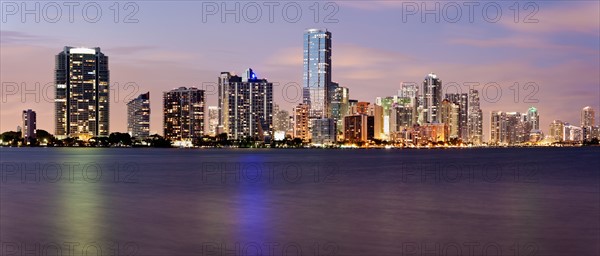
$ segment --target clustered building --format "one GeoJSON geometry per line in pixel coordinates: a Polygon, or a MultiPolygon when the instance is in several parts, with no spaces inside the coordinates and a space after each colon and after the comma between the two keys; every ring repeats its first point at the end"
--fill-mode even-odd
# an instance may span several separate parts
{"type": "Polygon", "coordinates": [[[539,117],[538,110],[534,107],[530,107],[527,113],[494,111],[491,112],[490,127],[490,137],[489,144],[498,145],[513,145],[522,144],[528,142],[537,142],[543,139],[541,132],[539,129],[539,117]]]}
{"type": "Polygon", "coordinates": [[[581,111],[580,122],[580,126],[573,125],[559,120],[553,120],[549,127],[549,139],[553,142],[576,143],[589,142],[595,139],[600,139],[600,127],[596,125],[595,115],[595,111],[591,106],[586,106],[581,111]]]}
{"type": "MultiPolygon", "coordinates": [[[[380,141],[411,146],[416,146],[442,143],[479,145],[483,143],[483,118],[478,91],[471,88],[468,92],[444,93],[442,79],[434,73],[427,74],[421,83],[402,83],[396,95],[375,98],[374,104],[351,99],[349,89],[332,81],[332,33],[324,29],[310,29],[305,31],[303,38],[303,81],[302,102],[294,107],[291,113],[282,109],[273,102],[273,84],[266,79],[258,77],[252,69],[248,69],[240,76],[224,71],[218,76],[218,105],[206,107],[205,90],[182,87],[163,93],[163,136],[178,145],[191,145],[206,135],[213,136],[225,134],[229,140],[271,141],[297,138],[306,143],[325,146],[340,143],[362,144],[380,141]]],[[[107,137],[109,133],[109,78],[108,57],[98,48],[64,47],[63,51],[56,55],[55,78],[55,136],[60,139],[69,137],[84,140],[96,137],[107,137]]],[[[544,137],[539,126],[539,115],[536,108],[532,107],[525,113],[515,112],[492,111],[490,116],[489,145],[515,145],[543,141],[578,143],[598,139],[600,131],[595,122],[595,111],[590,107],[582,108],[580,127],[556,119],[551,123],[548,136],[544,137]]],[[[133,137],[143,139],[150,136],[150,93],[146,92],[127,103],[127,131],[133,137]]],[[[35,138],[36,116],[34,111],[26,109],[23,113],[22,136],[26,141],[35,138]]]]}

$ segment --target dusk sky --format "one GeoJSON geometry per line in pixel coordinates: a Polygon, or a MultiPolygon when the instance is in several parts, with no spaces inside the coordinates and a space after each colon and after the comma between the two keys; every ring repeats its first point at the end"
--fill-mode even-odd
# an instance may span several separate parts
{"type": "MultiPolygon", "coordinates": [[[[488,140],[490,112],[494,110],[525,112],[531,106],[538,108],[542,130],[547,134],[549,123],[556,118],[579,126],[581,108],[590,105],[600,113],[600,5],[598,1],[539,1],[525,9],[525,2],[520,2],[519,22],[515,22],[514,2],[497,2],[503,12],[493,24],[494,9],[488,8],[488,17],[481,15],[485,1],[474,7],[473,23],[469,21],[469,8],[461,2],[462,14],[454,24],[457,9],[445,2],[439,2],[442,14],[438,23],[432,14],[423,23],[420,12],[404,17],[409,7],[425,4],[434,9],[436,2],[366,1],[337,1],[325,10],[326,2],[318,2],[320,12],[315,23],[314,1],[298,2],[302,15],[296,23],[285,21],[295,18],[294,9],[287,9],[291,17],[282,16],[283,1],[274,7],[273,22],[269,22],[268,7],[264,2],[257,2],[262,9],[262,17],[255,23],[247,22],[255,17],[255,8],[246,2],[237,2],[248,11],[237,24],[232,14],[222,23],[220,13],[203,17],[203,2],[181,1],[147,1],[133,2],[139,9],[133,17],[138,23],[122,23],[134,8],[124,9],[126,2],[121,2],[117,24],[110,2],[97,2],[103,14],[95,24],[81,16],[84,2],[74,8],[74,22],[69,21],[67,6],[62,5],[62,15],[55,24],[47,21],[56,17],[53,7],[48,6],[37,24],[32,14],[22,23],[20,9],[13,15],[15,6],[2,2],[0,73],[3,89],[0,117],[0,131],[16,130],[21,123],[21,110],[32,109],[37,112],[38,128],[54,133],[53,76],[55,55],[66,46],[100,47],[109,58],[110,80],[113,87],[110,115],[110,132],[126,132],[126,102],[148,90],[151,94],[151,132],[162,134],[162,92],[181,86],[201,88],[208,83],[216,84],[219,73],[228,70],[240,75],[246,68],[253,68],[259,77],[281,85],[275,88],[275,102],[288,111],[301,100],[299,87],[283,85],[302,82],[302,35],[307,28],[325,28],[333,33],[333,80],[350,89],[351,99],[374,102],[375,98],[395,95],[402,82],[420,83],[428,73],[436,73],[443,81],[444,90],[455,92],[457,87],[449,84],[479,83],[484,120],[484,140],[488,140]],[[42,84],[36,96],[32,92],[22,99],[24,87],[13,93],[12,83],[25,84],[28,90],[35,90],[35,83],[42,84]],[[502,89],[502,95],[496,95],[496,89],[488,83],[496,83],[502,89]],[[519,96],[515,99],[516,87],[510,87],[519,82],[519,96]],[[530,82],[537,84],[538,90],[533,86],[524,86],[530,82]],[[337,7],[337,14],[327,17],[337,7]]],[[[212,85],[208,90],[208,105],[216,105],[217,96],[212,85]]],[[[235,2],[204,2],[204,7],[220,6],[225,3],[232,9],[235,2]]],[[[87,9],[91,17],[95,16],[94,9],[87,9]]],[[[32,9],[36,2],[26,2],[32,9]]],[[[464,92],[469,87],[461,86],[464,92]]]]}

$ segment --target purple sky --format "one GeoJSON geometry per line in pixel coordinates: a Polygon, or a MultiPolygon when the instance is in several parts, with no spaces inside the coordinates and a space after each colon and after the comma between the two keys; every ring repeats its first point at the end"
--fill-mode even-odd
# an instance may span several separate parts
{"type": "MultiPolygon", "coordinates": [[[[299,88],[291,83],[300,84],[302,79],[302,34],[306,28],[328,28],[333,34],[333,80],[348,88],[353,99],[374,102],[375,97],[395,95],[402,82],[420,83],[426,74],[433,72],[442,78],[445,89],[459,86],[466,91],[465,83],[476,82],[482,95],[482,106],[484,114],[484,138],[489,138],[489,113],[494,110],[525,112],[532,105],[539,109],[542,130],[547,131],[549,124],[554,118],[579,125],[580,109],[588,105],[600,112],[600,4],[596,1],[566,1],[534,2],[530,7],[519,1],[519,16],[515,17],[515,2],[481,2],[471,15],[465,3],[457,2],[463,14],[457,17],[457,8],[448,2],[354,1],[337,2],[328,6],[323,2],[296,2],[303,12],[294,24],[295,5],[288,4],[288,16],[283,17],[282,10],[286,2],[277,2],[270,23],[268,2],[257,2],[263,13],[255,23],[250,23],[256,16],[256,7],[245,2],[204,2],[205,9],[225,3],[230,10],[240,3],[240,22],[236,24],[234,14],[226,15],[227,20],[222,22],[220,13],[203,17],[203,3],[190,1],[142,1],[126,8],[124,1],[119,5],[120,13],[115,15],[113,2],[96,2],[103,13],[94,24],[95,9],[88,5],[88,16],[81,15],[85,1],[74,7],[73,23],[69,19],[69,7],[59,3],[63,16],[56,17],[56,7],[40,2],[40,23],[30,13],[22,23],[21,8],[2,2],[2,15],[0,65],[2,92],[0,119],[0,131],[15,130],[22,110],[30,108],[37,112],[38,128],[54,132],[53,89],[54,56],[65,46],[100,47],[109,58],[113,90],[111,106],[111,132],[126,131],[126,102],[141,93],[150,91],[152,108],[151,131],[162,134],[162,92],[181,86],[207,87],[209,105],[216,105],[217,97],[212,86],[221,71],[232,71],[238,74],[250,66],[261,77],[280,84],[275,90],[275,101],[289,111],[299,100],[299,88]],[[437,2],[441,13],[440,20],[436,23],[434,14],[427,14],[423,23],[420,10],[412,16],[406,12],[425,3],[428,9],[434,9],[437,2]],[[138,12],[129,20],[137,19],[138,23],[123,23],[135,6],[138,12]],[[23,84],[16,93],[11,93],[14,83],[23,84]],[[495,19],[495,7],[499,7],[503,14],[495,19]],[[35,83],[41,83],[37,91],[26,94],[25,90],[36,90],[35,83]],[[502,95],[496,95],[496,86],[502,90],[502,95]],[[314,8],[320,9],[316,22],[314,8]],[[485,5],[488,15],[482,15],[485,5]]],[[[35,2],[26,2],[31,10],[35,2]]]]}

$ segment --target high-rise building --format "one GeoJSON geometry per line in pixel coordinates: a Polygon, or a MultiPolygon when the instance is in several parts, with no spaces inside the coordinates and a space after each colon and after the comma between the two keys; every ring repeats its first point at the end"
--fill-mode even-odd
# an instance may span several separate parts
{"type": "Polygon", "coordinates": [[[208,106],[208,113],[207,128],[205,133],[209,135],[210,136],[214,136],[218,135],[217,132],[217,128],[219,124],[219,110],[218,106],[208,106]]]}
{"type": "Polygon", "coordinates": [[[399,107],[404,106],[409,98],[404,98],[397,96],[390,97],[377,97],[375,101],[375,106],[381,108],[380,111],[374,111],[375,120],[376,124],[375,138],[386,140],[390,140],[391,136],[394,132],[398,132],[398,128],[397,111],[399,107]],[[382,125],[377,125],[378,121],[382,125]],[[381,133],[378,135],[377,133],[381,133]]]}
{"type": "Polygon", "coordinates": [[[105,137],[109,135],[109,78],[108,57],[101,52],[100,48],[84,48],[64,47],[63,51],[56,55],[55,76],[55,136],[60,139],[70,137],[86,140],[92,137],[105,137]]]}
{"type": "Polygon", "coordinates": [[[589,141],[593,139],[598,137],[597,133],[598,127],[595,127],[595,112],[593,108],[589,106],[587,106],[582,109],[581,114],[581,122],[580,122],[583,134],[583,140],[589,141]]]}
{"type": "Polygon", "coordinates": [[[440,122],[446,124],[448,128],[448,139],[454,139],[459,137],[459,105],[451,102],[447,99],[442,101],[440,109],[440,122]]]}
{"type": "Polygon", "coordinates": [[[22,121],[23,125],[21,131],[21,136],[25,141],[26,144],[29,144],[31,140],[36,138],[36,132],[37,128],[36,121],[36,112],[30,109],[26,110],[23,110],[22,115],[22,121]]]}
{"type": "Polygon", "coordinates": [[[361,142],[365,142],[374,138],[375,130],[374,117],[362,114],[358,115],[346,116],[344,119],[344,139],[352,143],[361,142]]]}
{"type": "Polygon", "coordinates": [[[595,126],[595,112],[593,108],[589,106],[587,106],[583,108],[581,112],[581,125],[582,127],[589,126],[595,126]]]}
{"type": "Polygon", "coordinates": [[[308,105],[301,103],[294,108],[294,137],[302,139],[303,142],[309,142],[311,138],[311,134],[309,130],[309,111],[310,109],[308,105]]]}
{"type": "Polygon", "coordinates": [[[518,112],[510,112],[494,111],[491,113],[490,134],[490,138],[489,142],[492,144],[503,145],[513,145],[523,143],[528,141],[530,132],[527,130],[526,115],[518,112]]]}
{"type": "Polygon", "coordinates": [[[336,129],[337,125],[335,120],[331,118],[324,118],[320,119],[311,119],[312,125],[312,134],[311,143],[314,145],[331,145],[335,144],[337,135],[336,129]]]}
{"type": "Polygon", "coordinates": [[[555,142],[560,142],[564,141],[563,133],[564,127],[564,122],[563,122],[559,120],[554,120],[550,125],[549,130],[550,135],[550,139],[555,142]]]}
{"type": "Polygon", "coordinates": [[[332,82],[332,67],[331,63],[332,49],[332,35],[329,31],[320,29],[310,29],[304,32],[303,72],[303,103],[310,106],[310,118],[323,118],[328,117],[330,107],[329,105],[332,91],[330,87],[335,86],[332,82]]]}
{"type": "Polygon", "coordinates": [[[576,143],[583,141],[583,131],[581,127],[574,126],[567,123],[565,123],[563,127],[563,135],[564,141],[566,141],[576,143]]]}
{"type": "Polygon", "coordinates": [[[148,92],[140,95],[136,98],[127,103],[127,115],[128,119],[127,126],[128,133],[133,137],[138,138],[145,138],[149,136],[150,130],[150,93],[148,92]]]}
{"type": "Polygon", "coordinates": [[[468,126],[468,134],[469,138],[468,141],[476,145],[481,144],[483,140],[483,115],[482,111],[480,107],[480,99],[479,95],[478,90],[470,89],[469,92],[468,109],[468,118],[467,122],[468,126]]]}
{"type": "Polygon", "coordinates": [[[274,104],[273,117],[273,128],[275,132],[283,132],[284,134],[290,129],[289,125],[290,125],[289,119],[290,115],[288,111],[280,109],[278,105],[274,104]]]}
{"type": "Polygon", "coordinates": [[[432,73],[426,76],[423,82],[420,98],[420,103],[422,103],[423,119],[424,117],[423,123],[439,123],[439,108],[441,104],[442,100],[442,80],[438,78],[436,74],[432,73]]]}
{"type": "Polygon", "coordinates": [[[468,135],[469,127],[468,125],[469,115],[468,113],[469,109],[468,101],[469,103],[469,97],[467,93],[457,93],[453,94],[446,94],[446,99],[458,106],[458,137],[464,141],[469,141],[469,133],[468,135]]]}
{"type": "Polygon", "coordinates": [[[259,79],[252,69],[247,69],[241,77],[233,75],[228,72],[222,72],[219,78],[219,92],[220,122],[230,139],[238,140],[250,138],[260,140],[264,140],[265,136],[273,137],[273,84],[264,79],[259,79]]]}
{"type": "Polygon", "coordinates": [[[418,95],[418,88],[417,84],[413,83],[403,83],[402,82],[400,91],[398,93],[399,96],[403,98],[406,98],[417,99],[418,95]]]}
{"type": "Polygon", "coordinates": [[[490,136],[489,143],[492,144],[499,144],[501,141],[502,124],[504,117],[504,113],[500,111],[492,111],[490,117],[491,115],[490,124],[490,136]]]}
{"type": "Polygon", "coordinates": [[[202,89],[181,87],[171,91],[163,93],[163,121],[164,137],[175,142],[186,142],[186,144],[192,143],[195,139],[200,139],[204,134],[205,93],[202,89]]]}
{"type": "Polygon", "coordinates": [[[540,129],[539,124],[539,116],[537,108],[533,107],[531,107],[530,109],[529,107],[526,117],[526,122],[529,124],[526,126],[532,130],[536,130],[536,131],[540,129]]]}
{"type": "Polygon", "coordinates": [[[345,87],[340,87],[336,87],[332,100],[331,105],[332,112],[330,117],[337,121],[337,130],[341,132],[343,125],[343,118],[348,115],[349,107],[349,89],[345,87]]]}

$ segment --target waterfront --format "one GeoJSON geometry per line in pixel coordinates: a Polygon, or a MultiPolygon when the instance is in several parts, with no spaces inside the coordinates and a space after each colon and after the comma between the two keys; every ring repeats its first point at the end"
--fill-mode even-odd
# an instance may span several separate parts
{"type": "Polygon", "coordinates": [[[69,249],[76,255],[102,250],[102,255],[229,255],[235,252],[239,255],[296,255],[300,251],[305,255],[466,255],[476,255],[524,255],[597,255],[600,235],[600,181],[600,148],[521,148],[406,150],[233,149],[220,150],[86,148],[1,148],[2,176],[0,192],[0,233],[3,255],[34,250],[49,255],[60,250],[64,256],[69,249]]]}

